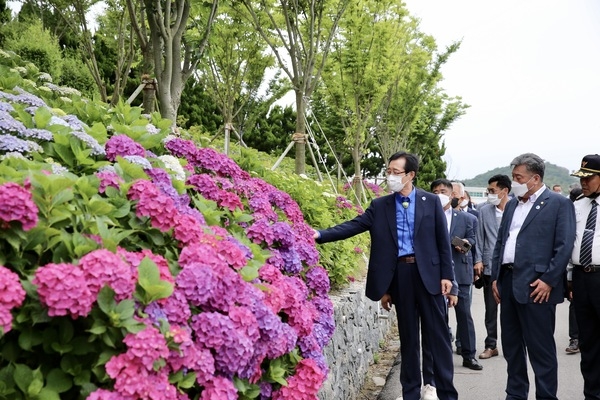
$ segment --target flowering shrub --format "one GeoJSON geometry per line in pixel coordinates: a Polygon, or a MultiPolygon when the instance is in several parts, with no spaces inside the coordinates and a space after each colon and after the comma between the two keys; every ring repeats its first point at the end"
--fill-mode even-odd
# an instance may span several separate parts
{"type": "Polygon", "coordinates": [[[334,332],[333,306],[328,296],[330,281],[326,270],[318,265],[319,258],[310,229],[297,202],[287,193],[243,170],[232,160],[212,149],[199,147],[190,141],[165,136],[170,123],[157,115],[143,116],[140,109],[122,104],[109,111],[105,105],[79,98],[77,93],[55,93],[35,67],[27,63],[25,76],[39,88],[21,89],[23,73],[0,65],[0,110],[14,120],[9,128],[0,128],[0,347],[0,398],[81,399],[314,399],[329,370],[322,351],[334,332]]]}

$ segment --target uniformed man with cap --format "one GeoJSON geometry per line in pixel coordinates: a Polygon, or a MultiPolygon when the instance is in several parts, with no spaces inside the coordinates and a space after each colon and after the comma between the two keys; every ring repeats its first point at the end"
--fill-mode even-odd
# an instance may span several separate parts
{"type": "Polygon", "coordinates": [[[574,203],[576,215],[576,239],[572,255],[573,273],[573,301],[579,332],[579,346],[581,353],[581,370],[584,380],[584,400],[600,399],[600,250],[600,221],[597,217],[600,191],[600,155],[596,154],[583,156],[580,169],[570,175],[579,177],[584,197],[574,203]]]}

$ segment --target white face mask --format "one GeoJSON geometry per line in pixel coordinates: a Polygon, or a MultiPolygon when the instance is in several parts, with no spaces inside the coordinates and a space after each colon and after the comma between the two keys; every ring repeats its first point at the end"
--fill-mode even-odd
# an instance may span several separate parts
{"type": "Polygon", "coordinates": [[[440,193],[436,195],[440,198],[440,200],[443,208],[445,208],[447,206],[450,201],[450,197],[444,194],[440,193]]]}
{"type": "Polygon", "coordinates": [[[460,203],[460,207],[463,208],[467,207],[468,203],[468,201],[469,200],[465,199],[460,203]]]}
{"type": "Polygon", "coordinates": [[[489,193],[487,197],[487,202],[491,204],[496,206],[500,204],[502,199],[503,198],[499,198],[498,195],[498,194],[489,193]]]}
{"type": "Polygon", "coordinates": [[[387,178],[387,184],[389,189],[393,192],[400,192],[405,187],[405,183],[402,182],[402,178],[401,176],[393,175],[389,175],[387,178]]]}
{"type": "Polygon", "coordinates": [[[522,184],[515,181],[512,181],[511,186],[511,190],[513,194],[517,197],[521,197],[525,195],[529,190],[528,186],[526,185],[533,179],[533,175],[527,182],[522,184]]]}

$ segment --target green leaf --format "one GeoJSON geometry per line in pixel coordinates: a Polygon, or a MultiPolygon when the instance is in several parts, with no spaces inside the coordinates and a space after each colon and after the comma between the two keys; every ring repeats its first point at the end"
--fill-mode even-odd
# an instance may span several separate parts
{"type": "Polygon", "coordinates": [[[36,127],[41,129],[46,128],[46,127],[51,119],[52,115],[50,111],[47,107],[38,107],[33,118],[33,119],[35,123],[36,127]]]}
{"type": "Polygon", "coordinates": [[[97,215],[108,215],[114,210],[114,206],[107,201],[98,197],[93,197],[88,204],[88,208],[92,214],[97,215]]]}
{"type": "Polygon", "coordinates": [[[117,304],[116,308],[116,312],[118,313],[121,320],[124,320],[132,318],[135,312],[135,304],[134,300],[124,300],[117,304]]]}
{"type": "Polygon", "coordinates": [[[70,187],[57,193],[52,199],[51,204],[52,209],[56,206],[72,200],[74,197],[73,191],[70,187]]]}
{"type": "Polygon", "coordinates": [[[57,393],[62,393],[68,391],[72,386],[72,381],[70,377],[66,373],[60,369],[51,369],[46,378],[46,386],[44,387],[57,393]]]}
{"type": "Polygon", "coordinates": [[[169,297],[173,291],[173,285],[169,282],[161,280],[159,270],[156,264],[147,257],[144,257],[138,268],[138,284],[136,288],[136,297],[145,304],[148,304],[156,300],[169,297]]]}
{"type": "Polygon", "coordinates": [[[106,315],[110,315],[116,307],[116,303],[114,299],[115,293],[113,289],[105,285],[100,291],[98,295],[97,301],[100,308],[106,315]]]}
{"type": "Polygon", "coordinates": [[[259,275],[258,270],[260,269],[256,266],[245,266],[240,270],[240,274],[244,280],[244,281],[249,282],[250,282],[257,278],[259,275]]]}
{"type": "Polygon", "coordinates": [[[57,392],[47,388],[43,388],[39,393],[37,397],[38,400],[60,400],[60,396],[57,392]]]}
{"type": "Polygon", "coordinates": [[[39,378],[34,378],[29,387],[28,388],[26,393],[30,396],[36,396],[39,394],[43,387],[43,380],[39,378]]]}
{"type": "Polygon", "coordinates": [[[33,380],[33,371],[27,366],[23,364],[15,364],[15,369],[14,378],[15,382],[21,391],[26,393],[30,385],[33,380]]]}

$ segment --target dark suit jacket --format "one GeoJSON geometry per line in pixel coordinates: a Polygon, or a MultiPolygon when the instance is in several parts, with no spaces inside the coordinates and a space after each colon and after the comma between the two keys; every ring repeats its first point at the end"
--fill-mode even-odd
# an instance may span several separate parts
{"type": "MultiPolygon", "coordinates": [[[[371,245],[366,286],[366,294],[371,300],[378,301],[388,292],[395,272],[398,254],[398,242],[396,222],[396,210],[395,193],[373,200],[365,212],[351,220],[325,230],[319,231],[321,236],[316,242],[323,243],[345,239],[368,230],[371,237],[371,245]]],[[[439,198],[435,195],[420,189],[415,189],[414,247],[418,270],[424,285],[428,292],[433,295],[441,293],[441,279],[454,280],[454,272],[452,262],[451,250],[446,219],[439,198]]]]}
{"type": "MultiPolygon", "coordinates": [[[[450,238],[457,236],[462,239],[467,239],[472,246],[475,247],[475,218],[473,215],[466,212],[453,210],[450,228],[450,238]]],[[[473,283],[473,255],[471,250],[464,254],[457,251],[453,248],[452,251],[456,281],[462,285],[469,285],[473,283]]]]}
{"type": "MultiPolygon", "coordinates": [[[[564,298],[564,285],[565,273],[573,248],[575,236],[575,214],[573,204],[568,198],[546,189],[536,200],[532,208],[524,221],[517,237],[512,281],[514,296],[517,302],[524,304],[533,301],[530,297],[532,289],[529,285],[538,278],[553,287],[548,303],[555,304],[561,303],[564,298]]],[[[513,216],[518,203],[518,199],[512,199],[507,203],[500,226],[492,260],[492,281],[498,280],[498,284],[502,285],[501,263],[513,216]]]]}

